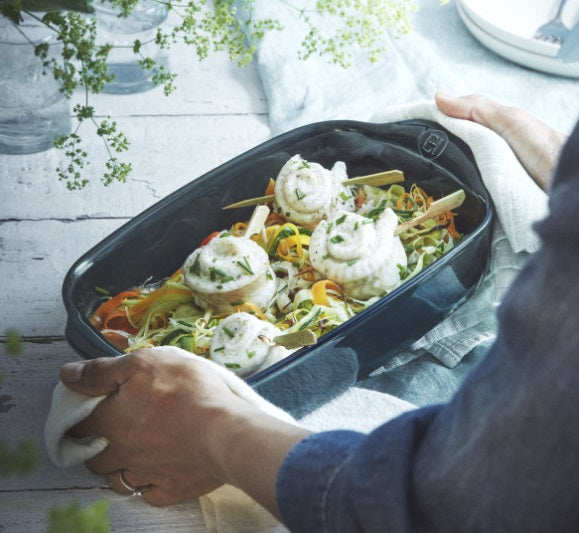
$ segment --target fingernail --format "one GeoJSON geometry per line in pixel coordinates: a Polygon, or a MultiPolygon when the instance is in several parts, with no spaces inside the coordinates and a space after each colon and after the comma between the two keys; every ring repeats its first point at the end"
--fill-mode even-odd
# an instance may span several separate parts
{"type": "Polygon", "coordinates": [[[81,379],[84,367],[84,364],[80,362],[71,362],[63,365],[60,370],[60,377],[63,382],[68,383],[72,383],[79,382],[81,379]]]}

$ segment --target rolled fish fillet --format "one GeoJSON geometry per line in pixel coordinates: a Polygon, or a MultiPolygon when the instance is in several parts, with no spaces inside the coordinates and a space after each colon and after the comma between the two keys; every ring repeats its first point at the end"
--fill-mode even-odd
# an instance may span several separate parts
{"type": "Polygon", "coordinates": [[[323,219],[328,218],[335,209],[346,208],[346,204],[353,204],[353,199],[349,190],[341,184],[347,177],[345,162],[337,161],[330,171],[317,163],[305,161],[299,154],[289,159],[280,171],[277,178],[274,191],[275,201],[274,209],[288,220],[312,229],[323,219]]]}
{"type": "Polygon", "coordinates": [[[275,276],[270,266],[267,254],[260,246],[250,239],[232,236],[224,232],[194,251],[186,260],[183,266],[184,281],[192,290],[195,303],[203,309],[209,309],[219,312],[230,312],[242,303],[249,302],[263,310],[272,302],[276,288],[275,276]]]}
{"type": "Polygon", "coordinates": [[[272,340],[282,332],[277,327],[248,313],[239,312],[228,316],[216,328],[211,342],[210,357],[216,363],[229,369],[240,377],[245,377],[256,372],[261,369],[271,365],[289,355],[291,351],[279,345],[273,344],[272,340]]]}
{"type": "Polygon", "coordinates": [[[312,266],[325,276],[340,284],[347,295],[359,299],[367,299],[373,296],[378,296],[395,288],[400,282],[399,265],[405,267],[408,261],[401,240],[393,234],[398,222],[396,215],[391,209],[387,208],[376,221],[354,213],[344,211],[336,214],[329,220],[320,222],[312,234],[309,251],[312,266]]]}

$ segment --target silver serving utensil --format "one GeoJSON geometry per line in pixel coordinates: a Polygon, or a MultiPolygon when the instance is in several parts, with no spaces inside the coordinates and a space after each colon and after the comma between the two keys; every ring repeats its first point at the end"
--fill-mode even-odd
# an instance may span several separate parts
{"type": "Polygon", "coordinates": [[[556,44],[561,44],[565,39],[569,33],[569,28],[562,22],[562,13],[567,0],[561,0],[554,18],[539,27],[536,31],[534,37],[535,39],[556,44]]]}
{"type": "Polygon", "coordinates": [[[579,62],[579,21],[571,30],[561,46],[558,53],[556,57],[561,60],[565,63],[570,63],[579,62]]]}

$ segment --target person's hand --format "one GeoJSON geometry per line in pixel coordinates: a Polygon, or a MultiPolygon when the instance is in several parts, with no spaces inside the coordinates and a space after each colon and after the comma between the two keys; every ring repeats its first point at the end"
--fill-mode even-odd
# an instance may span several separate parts
{"type": "Polygon", "coordinates": [[[164,505],[207,492],[221,484],[208,463],[208,429],[212,412],[224,409],[221,399],[233,407],[241,402],[219,378],[191,360],[176,355],[171,350],[159,349],[155,351],[146,349],[120,358],[105,358],[65,365],[61,370],[61,379],[70,389],[89,395],[107,395],[91,416],[76,426],[73,433],[77,436],[105,436],[110,442],[105,451],[85,463],[93,473],[105,475],[110,486],[119,493],[127,492],[120,479],[121,470],[126,481],[133,486],[150,486],[143,494],[146,501],[154,505],[164,505]]]}
{"type": "Polygon", "coordinates": [[[440,110],[448,116],[470,120],[487,127],[503,137],[517,156],[519,160],[530,176],[546,191],[558,160],[559,154],[565,142],[566,137],[523,109],[502,105],[486,97],[479,95],[472,95],[457,97],[440,92],[435,95],[436,103],[440,110]]]}
{"type": "Polygon", "coordinates": [[[93,396],[107,395],[90,416],[73,428],[74,436],[105,436],[110,443],[103,452],[85,463],[93,473],[105,476],[110,486],[117,492],[127,494],[131,492],[123,483],[122,479],[132,487],[147,487],[142,492],[143,498],[151,505],[162,506],[204,494],[225,483],[233,484],[249,493],[276,515],[275,480],[279,466],[293,445],[309,433],[270,416],[233,393],[218,373],[196,358],[182,356],[176,349],[162,347],[140,350],[119,358],[104,358],[66,364],[61,369],[60,378],[67,387],[82,394],[93,396]]]}

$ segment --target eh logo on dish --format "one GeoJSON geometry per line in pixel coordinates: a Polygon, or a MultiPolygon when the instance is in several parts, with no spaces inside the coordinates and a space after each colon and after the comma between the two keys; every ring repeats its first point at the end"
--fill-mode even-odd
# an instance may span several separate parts
{"type": "Polygon", "coordinates": [[[418,150],[423,157],[434,159],[442,154],[447,146],[449,141],[447,134],[445,132],[438,130],[427,130],[420,135],[418,139],[418,150]]]}

